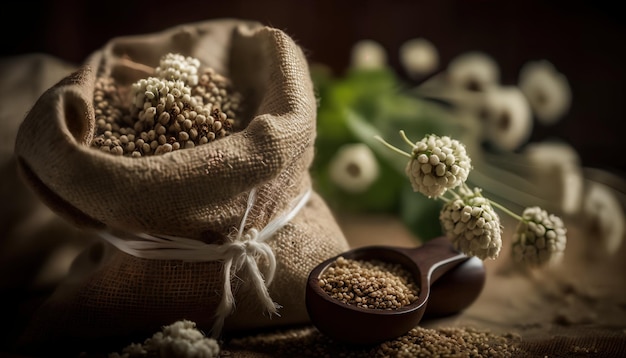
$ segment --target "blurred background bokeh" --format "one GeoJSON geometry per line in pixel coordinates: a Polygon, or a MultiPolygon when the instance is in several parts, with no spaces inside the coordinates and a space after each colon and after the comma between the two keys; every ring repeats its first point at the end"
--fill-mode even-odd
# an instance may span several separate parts
{"type": "Polygon", "coordinates": [[[579,149],[583,165],[611,170],[623,175],[626,170],[626,158],[617,151],[625,128],[626,94],[626,49],[623,45],[626,36],[625,15],[614,1],[557,1],[517,0],[504,2],[488,0],[402,1],[332,1],[328,0],[218,1],[153,1],[111,0],[102,2],[71,0],[47,1],[26,1],[12,2],[11,10],[5,8],[0,51],[3,56],[34,52],[43,52],[77,64],[112,37],[156,31],[183,23],[223,17],[234,17],[255,20],[285,30],[306,50],[311,61],[326,64],[339,74],[349,66],[351,48],[357,40],[371,39],[380,43],[388,52],[388,63],[403,76],[398,50],[405,41],[417,37],[427,38],[438,48],[442,68],[458,54],[472,50],[482,51],[493,57],[501,68],[502,83],[514,83],[523,64],[529,60],[548,59],[565,75],[571,84],[573,103],[567,117],[552,126],[536,126],[531,141],[556,136],[562,138],[579,149]]]}

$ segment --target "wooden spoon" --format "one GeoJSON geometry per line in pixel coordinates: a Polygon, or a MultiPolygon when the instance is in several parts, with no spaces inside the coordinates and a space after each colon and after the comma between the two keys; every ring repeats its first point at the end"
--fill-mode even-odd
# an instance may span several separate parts
{"type": "Polygon", "coordinates": [[[459,312],[467,307],[478,297],[484,285],[485,271],[481,259],[469,257],[453,248],[447,237],[437,237],[416,248],[405,248],[389,246],[373,246],[363,247],[348,251],[327,260],[314,268],[309,275],[306,290],[306,306],[311,320],[320,332],[339,342],[355,344],[376,344],[399,337],[418,325],[427,311],[428,306],[433,307],[426,316],[431,317],[443,316],[459,312]],[[339,256],[355,260],[379,260],[391,263],[399,263],[412,274],[419,289],[418,300],[407,306],[391,310],[364,308],[341,301],[332,297],[319,286],[319,280],[325,269],[331,265],[339,256]],[[434,284],[438,279],[441,285],[434,284]]]}

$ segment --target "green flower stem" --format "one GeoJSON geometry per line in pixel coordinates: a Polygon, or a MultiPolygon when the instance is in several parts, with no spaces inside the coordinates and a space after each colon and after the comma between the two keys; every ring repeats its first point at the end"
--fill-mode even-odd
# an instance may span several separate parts
{"type": "Polygon", "coordinates": [[[378,140],[386,146],[392,150],[409,158],[413,157],[411,155],[411,154],[406,152],[399,149],[387,142],[381,137],[377,135],[373,137],[378,140]]]}
{"type": "MultiPolygon", "coordinates": [[[[524,219],[519,215],[513,212],[507,208],[500,204],[488,198],[485,198],[490,204],[498,208],[507,214],[519,221],[524,221],[524,219]]],[[[462,184],[465,189],[470,192],[473,192],[467,184],[468,183],[464,183],[462,184]]],[[[458,197],[458,195],[453,190],[452,192],[458,197]]]]}
{"type": "Polygon", "coordinates": [[[447,198],[442,195],[442,196],[437,197],[434,199],[439,199],[445,202],[446,203],[450,202],[452,199],[447,198]]]}
{"type": "Polygon", "coordinates": [[[400,135],[405,142],[411,147],[413,147],[415,144],[410,140],[409,140],[404,131],[405,130],[401,130],[399,131],[400,135]]]}
{"type": "Polygon", "coordinates": [[[448,192],[452,193],[452,194],[454,197],[454,199],[461,199],[461,197],[457,192],[452,189],[449,189],[448,192]]]}
{"type": "Polygon", "coordinates": [[[516,214],[507,208],[500,204],[492,200],[487,198],[488,201],[494,206],[498,208],[507,214],[516,219],[519,221],[524,221],[524,220],[520,215],[516,214]]]}

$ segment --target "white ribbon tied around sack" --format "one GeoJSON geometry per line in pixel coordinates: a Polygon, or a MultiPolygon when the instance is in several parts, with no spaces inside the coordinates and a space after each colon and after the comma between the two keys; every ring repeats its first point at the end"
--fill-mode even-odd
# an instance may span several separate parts
{"type": "Polygon", "coordinates": [[[253,228],[244,233],[244,225],[256,199],[256,187],[249,194],[246,208],[236,235],[223,244],[207,244],[197,240],[173,236],[163,235],[155,236],[143,233],[129,234],[140,240],[128,240],[122,239],[106,231],[100,231],[98,235],[122,251],[138,258],[168,260],[180,260],[191,262],[223,261],[224,269],[224,291],[219,305],[216,311],[216,319],[211,331],[213,338],[220,335],[225,319],[234,309],[234,299],[231,284],[231,276],[235,274],[245,266],[248,270],[253,287],[267,312],[279,316],[278,310],[281,306],[273,302],[267,290],[274,277],[276,266],[275,256],[271,248],[266,242],[270,238],[293,218],[307,202],[311,193],[310,189],[296,199],[294,204],[289,211],[277,217],[270,222],[261,230],[253,228]],[[260,256],[264,257],[268,264],[263,272],[259,269],[257,260],[260,256]]]}

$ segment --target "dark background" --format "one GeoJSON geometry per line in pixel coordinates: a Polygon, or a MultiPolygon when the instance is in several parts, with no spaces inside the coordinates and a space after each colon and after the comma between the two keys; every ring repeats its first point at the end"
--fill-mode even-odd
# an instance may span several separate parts
{"type": "Polygon", "coordinates": [[[618,1],[452,0],[430,1],[286,1],[227,1],[137,1],[125,0],[94,1],[63,0],[50,2],[22,1],[3,6],[1,56],[35,52],[43,52],[77,64],[113,37],[153,32],[184,23],[227,17],[255,20],[283,30],[294,38],[303,48],[311,61],[325,63],[339,75],[349,64],[351,46],[359,39],[374,39],[389,50],[389,63],[403,74],[398,57],[398,49],[403,42],[414,37],[426,37],[439,49],[442,69],[454,57],[466,51],[479,50],[491,55],[501,67],[503,84],[516,84],[519,68],[529,60],[547,59],[568,78],[573,91],[573,106],[565,119],[550,127],[535,126],[532,141],[552,137],[560,138],[577,147],[584,166],[609,170],[623,177],[626,172],[626,157],[623,153],[624,144],[626,84],[626,16],[618,8],[618,1]]]}

